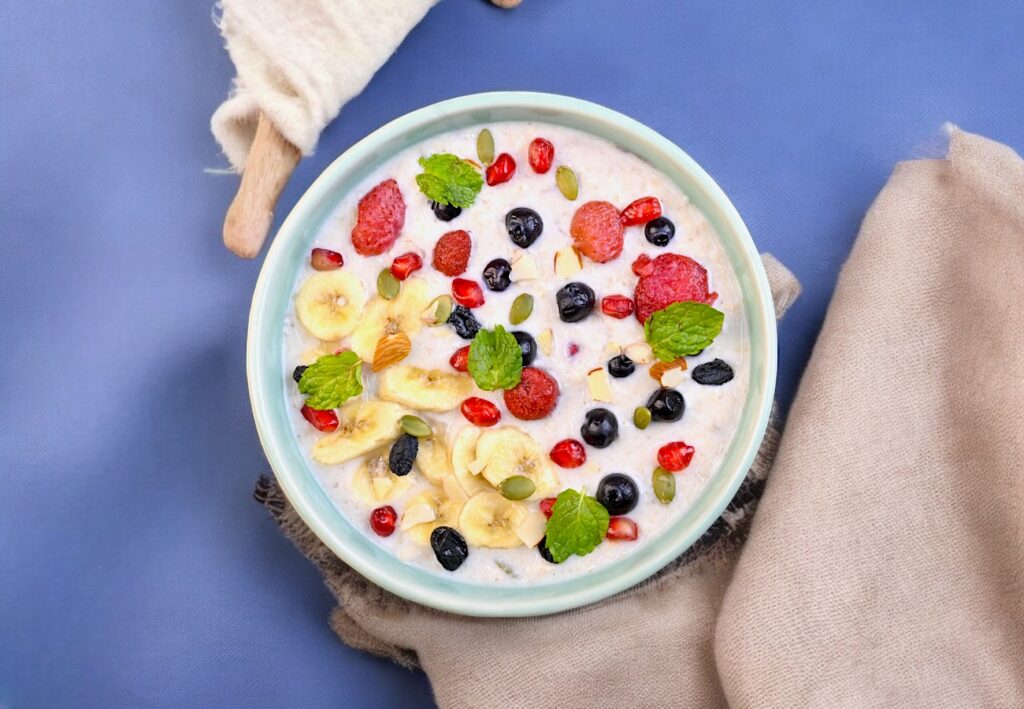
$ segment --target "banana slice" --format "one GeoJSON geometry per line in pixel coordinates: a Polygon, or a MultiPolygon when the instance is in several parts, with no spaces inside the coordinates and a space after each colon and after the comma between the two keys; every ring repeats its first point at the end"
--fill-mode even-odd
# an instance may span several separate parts
{"type": "Polygon", "coordinates": [[[352,333],[360,322],[366,300],[366,293],[360,280],[347,270],[316,272],[303,283],[295,297],[296,314],[300,322],[313,336],[326,341],[337,340],[352,333]]]}
{"type": "Polygon", "coordinates": [[[462,488],[467,496],[492,489],[487,483],[473,474],[469,468],[470,464],[476,459],[476,444],[481,434],[480,429],[473,426],[466,426],[456,433],[452,439],[449,453],[452,469],[456,480],[462,488]]]}
{"type": "Polygon", "coordinates": [[[424,326],[420,316],[431,300],[428,294],[426,283],[422,279],[410,278],[403,283],[400,294],[392,301],[377,297],[370,301],[357,325],[353,325],[350,347],[366,362],[372,362],[376,350],[377,342],[386,336],[403,332],[410,338],[424,326]]]}
{"type": "Polygon", "coordinates": [[[434,435],[435,437],[420,439],[416,460],[417,469],[434,485],[441,485],[445,479],[451,477],[453,472],[446,445],[443,440],[434,435]]]}
{"type": "Polygon", "coordinates": [[[430,544],[430,537],[433,530],[439,526],[448,526],[455,527],[458,522],[464,499],[453,499],[447,496],[442,489],[435,488],[419,494],[410,499],[406,509],[410,511],[415,510],[414,514],[419,515],[423,510],[422,506],[426,506],[433,510],[434,516],[431,520],[404,528],[403,532],[412,541],[418,544],[426,545],[430,544]]]}
{"type": "Polygon", "coordinates": [[[458,526],[468,544],[474,546],[492,548],[511,548],[524,544],[516,531],[527,516],[527,510],[524,505],[506,499],[498,492],[492,490],[479,493],[469,498],[463,506],[459,517],[458,526]]]}
{"type": "Polygon", "coordinates": [[[338,464],[373,451],[396,439],[401,431],[398,424],[399,417],[410,412],[395,403],[376,401],[356,401],[347,404],[339,410],[339,427],[335,432],[319,438],[313,446],[311,454],[315,461],[329,465],[338,464]]]}
{"type": "Polygon", "coordinates": [[[389,368],[382,373],[379,380],[378,395],[383,399],[401,404],[420,411],[443,412],[452,410],[460,406],[462,402],[474,392],[475,384],[468,375],[434,370],[428,370],[408,365],[397,365],[389,368]]]}
{"type": "Polygon", "coordinates": [[[405,492],[412,484],[412,480],[407,476],[399,477],[390,472],[387,462],[383,457],[377,456],[365,460],[354,474],[351,483],[351,491],[355,499],[364,504],[375,506],[380,503],[396,498],[405,492]]]}
{"type": "Polygon", "coordinates": [[[496,487],[506,478],[516,475],[523,475],[531,479],[537,488],[529,500],[545,498],[559,487],[559,482],[547,454],[533,438],[519,429],[511,426],[501,428],[489,430],[481,434],[476,446],[476,459],[471,467],[481,468],[480,475],[496,487]]]}

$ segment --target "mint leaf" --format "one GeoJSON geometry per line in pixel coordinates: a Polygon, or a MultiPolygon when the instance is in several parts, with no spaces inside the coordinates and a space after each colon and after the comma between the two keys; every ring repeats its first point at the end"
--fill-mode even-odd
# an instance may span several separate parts
{"type": "Polygon", "coordinates": [[[339,354],[324,355],[319,358],[303,372],[298,384],[300,392],[308,395],[306,403],[310,408],[321,410],[337,408],[349,399],[362,393],[363,389],[362,376],[362,361],[353,351],[346,351],[339,354]]]}
{"type": "Polygon", "coordinates": [[[695,354],[710,345],[721,331],[724,320],[724,313],[708,305],[697,302],[677,302],[653,313],[644,324],[645,337],[657,358],[668,363],[680,357],[695,354]]]}
{"type": "Polygon", "coordinates": [[[552,509],[552,515],[547,524],[545,544],[555,562],[561,563],[574,554],[583,556],[593,551],[605,537],[609,524],[609,512],[593,497],[587,496],[583,490],[578,491],[569,489],[559,493],[552,509]]]}
{"type": "Polygon", "coordinates": [[[514,336],[507,332],[502,325],[498,325],[492,330],[481,329],[474,338],[470,346],[468,361],[468,371],[478,386],[483,390],[492,391],[499,389],[509,389],[517,385],[521,379],[522,365],[522,351],[514,336]]]}
{"type": "Polygon", "coordinates": [[[475,167],[456,155],[445,153],[438,153],[425,158],[420,158],[419,163],[425,171],[416,177],[416,181],[422,193],[433,201],[461,208],[470,207],[483,185],[483,178],[475,167]]]}

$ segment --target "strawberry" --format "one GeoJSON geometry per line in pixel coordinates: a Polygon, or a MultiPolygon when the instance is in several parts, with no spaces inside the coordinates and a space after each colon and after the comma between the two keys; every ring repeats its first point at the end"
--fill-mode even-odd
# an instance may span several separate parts
{"type": "Polygon", "coordinates": [[[592,201],[582,205],[573,216],[570,227],[570,233],[577,249],[586,256],[597,263],[603,263],[617,258],[623,249],[624,227],[620,219],[618,210],[611,203],[602,201],[592,201]]]}
{"type": "Polygon", "coordinates": [[[555,407],[559,393],[559,388],[557,383],[552,377],[542,370],[531,367],[525,367],[522,371],[521,380],[516,386],[504,392],[504,399],[506,406],[512,415],[522,420],[534,420],[546,417],[555,407]]]}
{"type": "Polygon", "coordinates": [[[471,423],[480,427],[489,427],[494,425],[499,421],[501,416],[500,411],[495,404],[485,399],[477,397],[470,397],[463,402],[461,406],[461,412],[466,419],[471,423]]]}
{"type": "Polygon", "coordinates": [[[501,153],[485,171],[485,175],[486,183],[490,186],[494,186],[509,181],[514,175],[516,168],[515,160],[507,153],[501,153]]]}
{"type": "Polygon", "coordinates": [[[711,305],[717,298],[717,292],[708,292],[708,281],[707,272],[700,264],[686,256],[674,254],[662,254],[649,262],[637,284],[634,295],[637,319],[644,323],[652,313],[662,309],[675,302],[695,301],[711,305]]]}
{"type": "Polygon", "coordinates": [[[433,252],[432,263],[434,268],[445,275],[454,277],[463,274],[467,269],[472,247],[472,243],[469,233],[463,230],[455,230],[442,235],[435,244],[433,252]]]}
{"type": "Polygon", "coordinates": [[[601,305],[601,309],[604,314],[617,319],[622,319],[627,317],[634,312],[634,304],[631,299],[623,295],[610,295],[602,298],[601,305]]]}
{"type": "Polygon", "coordinates": [[[467,308],[471,309],[483,305],[485,301],[482,289],[479,284],[472,280],[459,278],[455,278],[452,283],[452,296],[457,303],[467,308]]]}
{"type": "Polygon", "coordinates": [[[653,261],[645,254],[640,254],[631,265],[632,272],[639,277],[650,275],[654,270],[653,261]]]}
{"type": "Polygon", "coordinates": [[[609,521],[609,526],[606,535],[607,539],[615,541],[633,541],[637,539],[639,534],[639,529],[637,523],[628,517],[612,517],[609,521]]]}
{"type": "Polygon", "coordinates": [[[328,432],[333,432],[339,427],[339,420],[337,415],[334,410],[320,410],[311,408],[307,405],[303,405],[301,409],[301,413],[306,420],[319,431],[328,432]]]}
{"type": "Polygon", "coordinates": [[[370,525],[373,531],[378,535],[384,537],[390,536],[394,532],[397,520],[397,514],[394,508],[390,506],[383,506],[375,509],[371,512],[370,519],[370,525]]]}
{"type": "Polygon", "coordinates": [[[422,269],[422,260],[420,256],[413,252],[408,252],[395,258],[390,268],[391,272],[399,281],[403,281],[413,272],[422,269]]]}
{"type": "Polygon", "coordinates": [[[660,466],[671,472],[678,472],[684,470],[690,463],[696,449],[682,441],[676,441],[663,445],[658,451],[657,456],[657,460],[660,466]]]}
{"type": "Polygon", "coordinates": [[[622,212],[620,216],[622,223],[626,226],[644,224],[657,218],[662,215],[662,209],[658,198],[648,196],[636,200],[628,205],[622,212]]]}
{"type": "Polygon", "coordinates": [[[548,172],[552,164],[555,152],[554,145],[549,141],[543,138],[537,137],[530,143],[528,151],[528,161],[532,169],[539,174],[544,174],[548,172]]]}
{"type": "Polygon", "coordinates": [[[406,204],[397,183],[393,178],[379,183],[359,201],[358,208],[357,223],[351,234],[352,242],[356,252],[364,256],[378,255],[388,250],[396,241],[405,222],[406,204]]]}
{"type": "Polygon", "coordinates": [[[324,271],[335,270],[343,266],[344,262],[342,255],[334,251],[322,248],[313,248],[311,254],[311,266],[318,271],[324,271]]]}
{"type": "Polygon", "coordinates": [[[460,372],[468,372],[468,359],[470,347],[469,345],[457,349],[450,358],[449,362],[453,369],[460,372]]]}
{"type": "Polygon", "coordinates": [[[586,452],[582,443],[573,439],[565,439],[555,444],[549,454],[551,460],[561,467],[569,469],[579,467],[586,462],[586,452]]]}
{"type": "Polygon", "coordinates": [[[539,509],[549,520],[553,513],[553,508],[556,501],[555,497],[543,498],[539,503],[539,509]]]}

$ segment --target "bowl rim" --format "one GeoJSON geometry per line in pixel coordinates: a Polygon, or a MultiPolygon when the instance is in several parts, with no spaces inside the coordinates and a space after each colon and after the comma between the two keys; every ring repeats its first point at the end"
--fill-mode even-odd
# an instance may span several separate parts
{"type": "MultiPolygon", "coordinates": [[[[254,291],[248,325],[246,364],[250,401],[261,446],[282,489],[300,518],[338,557],[369,581],[410,601],[455,614],[485,617],[517,617],[549,614],[590,604],[639,584],[673,561],[696,541],[725,510],[753,462],[770,418],[777,370],[777,333],[771,293],[761,260],[747,228],[731,201],[705,170],[682,149],[652,129],[619,112],[591,102],[563,95],[522,91],[483,92],[449,99],[417,109],[390,121],[349,147],[327,166],[301,196],[282,223],[266,255],[254,291]],[[752,331],[762,330],[764,364],[755,383],[753,360],[745,412],[722,462],[690,509],[646,545],[647,554],[630,553],[597,570],[542,584],[507,586],[439,578],[426,569],[419,569],[425,582],[408,584],[409,579],[396,579],[381,555],[413,568],[368,540],[350,547],[325,516],[325,508],[305,495],[300,475],[314,475],[307,464],[294,471],[284,458],[285,434],[294,439],[290,425],[285,433],[273,424],[275,397],[283,400],[284,388],[268,385],[262,378],[266,336],[260,326],[275,295],[269,282],[280,267],[288,267],[286,251],[291,241],[313,239],[303,227],[346,174],[376,155],[377,148],[419,128],[435,125],[460,114],[484,115],[489,110],[540,111],[553,118],[570,114],[581,121],[607,125],[612,132],[627,133],[686,174],[712,203],[717,215],[735,236],[737,253],[729,257],[741,289],[748,320],[752,331]],[[595,577],[597,571],[622,565],[622,572],[595,577]],[[489,589],[513,590],[499,598],[489,589]],[[746,418],[746,441],[738,440],[746,418]],[[723,469],[726,459],[737,461],[728,471],[723,469]],[[743,269],[736,268],[735,257],[743,258],[743,269]],[[549,593],[537,596],[536,589],[549,589],[549,593]],[[693,513],[702,502],[703,512],[693,513]]],[[[336,507],[333,512],[357,535],[364,536],[336,507]]],[[[510,119],[472,121],[491,124],[510,119]]],[[[377,160],[376,164],[393,156],[392,152],[377,160]]]]}

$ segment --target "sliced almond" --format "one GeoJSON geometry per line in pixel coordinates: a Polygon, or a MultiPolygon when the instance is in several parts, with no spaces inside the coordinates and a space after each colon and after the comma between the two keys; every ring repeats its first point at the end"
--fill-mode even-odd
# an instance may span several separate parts
{"type": "Polygon", "coordinates": [[[621,354],[622,350],[621,346],[617,343],[613,342],[608,342],[602,354],[602,359],[610,359],[621,354]]]}
{"type": "Polygon", "coordinates": [[[624,348],[624,352],[634,363],[643,364],[647,364],[654,361],[654,356],[651,347],[645,342],[640,342],[629,345],[624,348]]]}
{"type": "Polygon", "coordinates": [[[554,256],[554,269],[556,276],[563,278],[571,278],[583,270],[583,263],[579,253],[574,246],[569,246],[556,252],[554,256]]]}
{"type": "Polygon", "coordinates": [[[537,545],[546,533],[547,518],[539,510],[531,510],[515,529],[515,532],[519,539],[528,547],[533,547],[537,545]]]}
{"type": "Polygon", "coordinates": [[[520,282],[530,280],[534,280],[540,277],[540,272],[535,260],[529,253],[522,251],[512,257],[510,279],[515,282],[520,282]]]}
{"type": "MultiPolygon", "coordinates": [[[[671,362],[667,362],[659,361],[652,364],[648,371],[650,376],[664,386],[673,386],[675,385],[665,383],[665,377],[675,370],[683,374],[687,368],[687,361],[683,358],[678,358],[671,362]]],[[[676,381],[677,385],[682,379],[676,381]]]]}
{"type": "Polygon", "coordinates": [[[436,512],[431,505],[424,503],[420,503],[411,506],[405,512],[402,518],[401,527],[403,531],[420,524],[434,521],[436,518],[436,512]]]}
{"type": "Polygon", "coordinates": [[[675,387],[681,384],[686,378],[686,372],[684,369],[674,368],[665,372],[661,377],[660,382],[663,387],[675,387]]]}
{"type": "Polygon", "coordinates": [[[411,351],[411,342],[408,336],[403,331],[381,338],[376,345],[371,368],[374,372],[380,371],[403,360],[411,351]]]}
{"type": "Polygon", "coordinates": [[[550,356],[553,348],[553,333],[551,329],[547,328],[538,334],[536,338],[537,343],[540,350],[544,356],[550,356]]]}
{"type": "Polygon", "coordinates": [[[610,403],[614,400],[607,371],[602,367],[598,367],[589,371],[587,375],[587,384],[590,395],[593,400],[610,403]]]}

